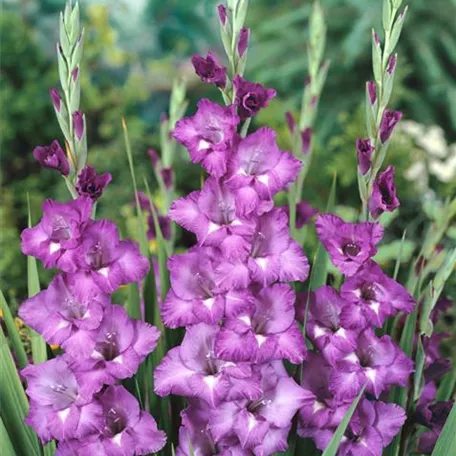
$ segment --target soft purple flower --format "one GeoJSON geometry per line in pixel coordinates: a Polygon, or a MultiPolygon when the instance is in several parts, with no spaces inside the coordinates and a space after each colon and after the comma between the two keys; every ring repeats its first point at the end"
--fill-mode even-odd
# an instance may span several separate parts
{"type": "Polygon", "coordinates": [[[60,112],[61,106],[61,96],[57,88],[51,88],[49,92],[51,97],[52,102],[54,107],[57,112],[60,112]]]}
{"type": "Polygon", "coordinates": [[[347,278],[341,288],[341,296],[351,304],[345,306],[341,315],[341,320],[344,326],[351,328],[363,328],[369,325],[373,325],[377,327],[381,327],[387,317],[393,316],[400,311],[409,313],[413,310],[415,303],[413,298],[404,287],[386,275],[376,263],[372,261],[364,265],[354,276],[347,278]]]}
{"type": "Polygon", "coordinates": [[[222,4],[220,4],[217,6],[219,18],[222,26],[224,27],[226,25],[227,15],[226,9],[224,5],[222,4]]]}
{"type": "Polygon", "coordinates": [[[360,171],[363,176],[370,170],[372,158],[375,148],[372,144],[369,138],[365,139],[359,138],[356,141],[356,146],[358,165],[360,171]]]}
{"type": "Polygon", "coordinates": [[[43,207],[43,216],[40,222],[32,228],[25,229],[21,235],[21,246],[23,254],[34,256],[43,262],[44,266],[48,268],[57,267],[66,272],[74,272],[78,269],[75,262],[77,259],[74,254],[75,248],[79,246],[85,228],[88,222],[92,208],[92,204],[89,198],[81,197],[75,200],[72,200],[66,203],[62,203],[49,199],[44,202],[43,207]]]}
{"type": "Polygon", "coordinates": [[[215,84],[217,87],[224,88],[226,84],[226,67],[221,66],[212,52],[209,52],[205,58],[197,54],[193,55],[191,60],[195,70],[196,74],[200,77],[203,82],[215,84]]]}
{"type": "Polygon", "coordinates": [[[255,229],[255,220],[242,218],[237,215],[239,213],[236,203],[235,194],[222,182],[210,177],[205,183],[201,191],[192,192],[188,196],[175,200],[172,204],[169,211],[169,217],[186,229],[196,234],[199,244],[209,246],[216,246],[220,248],[224,256],[229,259],[245,258],[249,251],[249,241],[255,229]]]}
{"type": "Polygon", "coordinates": [[[98,432],[102,425],[102,413],[101,406],[95,402],[91,402],[90,396],[81,395],[81,385],[68,365],[61,356],[37,365],[30,365],[21,371],[27,382],[27,394],[30,399],[30,408],[26,421],[37,433],[42,441],[46,442],[54,438],[58,439],[85,438],[98,432]]]}
{"type": "Polygon", "coordinates": [[[385,110],[382,117],[379,133],[381,142],[384,144],[389,140],[396,125],[403,116],[401,112],[397,111],[385,110]]]}
{"type": "Polygon", "coordinates": [[[138,282],[145,277],[149,269],[149,264],[148,259],[141,255],[138,246],[131,241],[119,240],[119,234],[115,224],[107,220],[100,220],[98,221],[92,221],[85,229],[81,245],[77,250],[77,259],[79,268],[83,270],[91,273],[96,284],[104,291],[110,293],[116,290],[119,286],[132,282],[138,282]]]}
{"type": "Polygon", "coordinates": [[[331,363],[341,353],[347,353],[353,350],[356,346],[356,332],[344,328],[341,322],[341,318],[342,309],[348,304],[334,289],[328,286],[322,286],[313,292],[307,293],[303,293],[298,297],[297,306],[297,312],[299,320],[303,323],[305,310],[308,305],[306,334],[312,342],[315,347],[323,353],[326,359],[331,363]]]}
{"type": "Polygon", "coordinates": [[[305,155],[309,154],[311,142],[312,136],[312,128],[310,127],[306,127],[301,133],[302,153],[305,155]]]}
{"type": "Polygon", "coordinates": [[[161,396],[172,394],[199,398],[214,408],[225,400],[229,401],[241,399],[252,400],[258,399],[261,394],[259,376],[253,374],[251,366],[246,363],[234,363],[221,360],[216,357],[214,349],[214,340],[220,328],[216,325],[201,324],[190,326],[187,330],[183,341],[181,345],[170,350],[161,363],[154,371],[154,382],[155,392],[161,396]]]}
{"type": "MultiPolygon", "coordinates": [[[[405,422],[406,416],[404,410],[395,404],[388,404],[378,401],[370,401],[364,398],[358,406],[341,441],[338,452],[338,456],[381,456],[384,448],[386,448],[405,422]]],[[[329,443],[333,435],[333,431],[327,430],[317,430],[313,436],[314,441],[319,449],[324,450],[329,443]]]]}
{"type": "Polygon", "coordinates": [[[302,362],[306,354],[305,342],[300,329],[295,321],[295,311],[294,307],[295,295],[293,290],[288,284],[275,284],[260,291],[255,297],[254,306],[241,311],[235,316],[226,318],[220,332],[216,337],[215,346],[216,356],[227,361],[240,362],[244,361],[262,363],[274,360],[287,359],[293,363],[298,364],[302,362]]]}
{"type": "Polygon", "coordinates": [[[314,395],[307,390],[297,385],[295,381],[288,376],[281,362],[265,364],[258,367],[261,377],[261,387],[262,393],[260,397],[253,401],[245,399],[237,401],[225,402],[214,410],[210,418],[210,429],[215,442],[224,441],[235,436],[240,442],[242,448],[246,450],[252,450],[255,455],[269,455],[279,451],[284,451],[287,447],[287,437],[291,427],[292,420],[297,411],[305,404],[314,400],[314,395]]]}
{"type": "Polygon", "coordinates": [[[94,348],[98,328],[103,317],[104,310],[110,303],[109,295],[103,292],[95,285],[90,276],[82,273],[74,274],[60,274],[55,277],[47,289],[28,299],[20,306],[19,315],[26,324],[41,334],[48,344],[57,344],[74,356],[88,357],[94,348]]]}
{"type": "Polygon", "coordinates": [[[369,97],[371,105],[374,105],[377,99],[377,90],[376,83],[373,81],[368,81],[366,84],[369,97]]]}
{"type": "Polygon", "coordinates": [[[369,205],[370,212],[373,218],[376,219],[384,212],[393,212],[400,204],[399,200],[396,195],[396,188],[394,180],[394,175],[395,171],[393,166],[389,165],[386,170],[378,175],[373,185],[373,189],[369,205]]]}
{"type": "Polygon", "coordinates": [[[413,369],[413,363],[396,345],[388,334],[378,338],[372,329],[368,328],[359,334],[356,341],[356,348],[350,353],[341,353],[340,358],[333,361],[333,365],[336,369],[331,373],[330,386],[331,391],[339,397],[355,397],[361,389],[363,385],[367,384],[366,391],[378,398],[381,393],[393,385],[405,386],[413,369]]]}
{"type": "Polygon", "coordinates": [[[248,261],[241,257],[232,261],[226,260],[222,261],[217,268],[218,282],[223,289],[227,290],[233,287],[238,288],[240,283],[247,285],[249,280],[265,286],[278,280],[283,281],[303,281],[308,277],[309,265],[300,245],[290,237],[287,213],[283,208],[275,208],[259,218],[251,241],[248,261]]]}
{"type": "Polygon", "coordinates": [[[68,176],[70,170],[70,166],[67,158],[65,154],[57,140],[55,140],[48,146],[39,146],[34,149],[33,152],[34,157],[40,164],[42,166],[49,169],[54,169],[60,172],[63,176],[68,176]]]}
{"type": "Polygon", "coordinates": [[[238,113],[241,120],[244,120],[257,114],[260,109],[268,106],[269,100],[276,96],[276,91],[273,89],[265,88],[260,84],[247,81],[237,74],[233,80],[233,86],[235,87],[236,103],[238,107],[238,113]]]}
{"type": "Polygon", "coordinates": [[[82,111],[77,110],[79,111],[76,111],[72,114],[74,133],[77,141],[81,141],[82,137],[84,133],[85,125],[85,120],[82,111]]]}
{"type": "Polygon", "coordinates": [[[271,128],[263,127],[240,141],[236,151],[232,156],[228,164],[228,177],[226,184],[229,188],[236,191],[238,208],[242,216],[254,211],[261,213],[271,209],[273,204],[272,197],[279,191],[285,188],[295,180],[301,168],[301,162],[293,157],[289,152],[280,150],[276,143],[276,134],[271,128]]]}
{"type": "Polygon", "coordinates": [[[156,327],[139,320],[133,320],[129,318],[124,308],[115,304],[106,308],[103,319],[98,329],[94,349],[88,358],[84,359],[77,354],[74,358],[68,352],[65,356],[72,362],[71,366],[77,378],[84,383],[84,391],[91,393],[99,391],[104,384],[114,384],[117,380],[132,377],[137,370],[140,364],[155,347],[161,334],[156,327]]]}
{"type": "Polygon", "coordinates": [[[155,169],[160,162],[160,158],[157,152],[154,148],[149,148],[147,151],[147,153],[149,157],[153,168],[155,169]]]}
{"type": "Polygon", "coordinates": [[[89,196],[94,202],[101,197],[103,192],[112,179],[111,173],[105,173],[97,175],[94,166],[88,165],[83,168],[78,177],[78,180],[76,185],[76,189],[79,195],[89,196]]]}
{"type": "Polygon", "coordinates": [[[204,168],[212,175],[216,177],[221,177],[226,171],[226,163],[230,154],[236,133],[236,129],[239,122],[239,118],[235,112],[235,105],[223,107],[206,99],[198,101],[198,110],[194,116],[180,119],[177,123],[173,133],[174,138],[187,148],[191,159],[193,163],[201,163],[204,168]]]}
{"type": "Polygon", "coordinates": [[[307,360],[303,362],[302,371],[302,379],[301,386],[315,395],[314,400],[306,403],[301,408],[299,412],[299,417],[298,434],[302,437],[312,436],[316,430],[337,427],[340,423],[351,404],[351,399],[338,398],[329,390],[331,367],[320,355],[310,352],[307,360]]]}
{"type": "Polygon", "coordinates": [[[315,224],[318,236],[325,248],[329,253],[333,264],[344,274],[349,276],[354,274],[363,264],[376,254],[377,250],[375,246],[379,243],[383,235],[383,229],[381,225],[377,223],[362,222],[360,223],[349,223],[345,222],[340,218],[331,214],[321,214],[317,216],[315,224]]]}
{"type": "Polygon", "coordinates": [[[242,27],[239,33],[239,36],[237,48],[238,55],[241,59],[242,58],[248,47],[249,41],[250,31],[251,30],[245,27],[242,27]]]}

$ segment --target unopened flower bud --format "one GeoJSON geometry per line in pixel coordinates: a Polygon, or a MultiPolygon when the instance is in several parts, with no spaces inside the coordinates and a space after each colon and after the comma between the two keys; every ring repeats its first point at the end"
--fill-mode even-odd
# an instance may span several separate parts
{"type": "Polygon", "coordinates": [[[73,123],[74,133],[77,140],[77,141],[81,141],[84,131],[84,120],[83,113],[79,110],[74,112],[72,116],[73,118],[73,123]]]}
{"type": "Polygon", "coordinates": [[[174,183],[174,172],[172,168],[163,168],[160,172],[161,176],[162,176],[165,187],[168,189],[172,188],[174,183]]]}
{"type": "Polygon", "coordinates": [[[77,65],[72,71],[71,73],[73,82],[76,83],[77,80],[79,75],[79,68],[77,65]]]}
{"type": "Polygon", "coordinates": [[[78,177],[78,181],[76,187],[77,192],[81,196],[86,196],[90,197],[94,201],[101,197],[104,190],[111,181],[112,177],[110,173],[104,173],[98,176],[94,167],[89,165],[88,164],[81,172],[78,177]]]}
{"type": "Polygon", "coordinates": [[[388,74],[391,75],[394,71],[396,66],[397,60],[397,54],[394,54],[390,56],[386,69],[388,74]]]}
{"type": "Polygon", "coordinates": [[[377,90],[376,83],[373,81],[368,81],[366,84],[369,97],[372,106],[373,105],[374,105],[377,99],[377,90]]]}
{"type": "Polygon", "coordinates": [[[147,153],[149,157],[153,168],[154,168],[159,164],[160,160],[160,158],[157,152],[154,148],[149,148],[147,152],[147,153]]]}
{"type": "Polygon", "coordinates": [[[385,110],[381,121],[380,128],[380,139],[382,143],[384,143],[389,140],[396,125],[402,117],[402,113],[398,111],[385,110]]]}
{"type": "Polygon", "coordinates": [[[288,110],[285,114],[285,118],[289,129],[292,134],[294,133],[296,127],[296,123],[292,113],[289,111],[288,110]]]}
{"type": "Polygon", "coordinates": [[[60,112],[61,106],[61,97],[59,91],[55,88],[51,88],[49,94],[50,92],[51,99],[54,107],[57,112],[60,112]]]}
{"type": "Polygon", "coordinates": [[[374,219],[376,219],[384,212],[391,212],[400,205],[399,201],[396,195],[396,188],[394,180],[395,171],[393,166],[389,166],[383,173],[379,174],[373,185],[373,190],[370,201],[369,208],[371,214],[374,219]]]}
{"type": "Polygon", "coordinates": [[[35,159],[44,167],[50,169],[54,169],[60,172],[62,175],[66,176],[70,173],[70,168],[68,160],[65,154],[57,140],[55,140],[48,146],[39,146],[34,149],[33,154],[35,159]]]}
{"type": "Polygon", "coordinates": [[[224,5],[222,4],[220,4],[217,6],[219,18],[222,26],[224,27],[226,25],[227,15],[226,9],[224,5]]]}
{"type": "Polygon", "coordinates": [[[240,31],[238,44],[237,49],[239,57],[242,58],[244,54],[248,47],[249,42],[250,30],[250,29],[243,27],[240,31]]]}
{"type": "Polygon", "coordinates": [[[226,83],[226,68],[220,65],[217,60],[214,54],[213,55],[210,51],[205,58],[197,54],[193,55],[192,59],[192,63],[194,67],[196,73],[200,78],[203,82],[215,84],[217,87],[224,88],[226,83]]]}
{"type": "Polygon", "coordinates": [[[312,127],[308,127],[301,132],[302,146],[302,151],[304,155],[308,154],[310,148],[312,133],[312,127]]]}
{"type": "Polygon", "coordinates": [[[358,165],[360,171],[362,175],[365,175],[369,170],[371,166],[372,156],[375,149],[371,142],[369,138],[365,139],[359,138],[356,141],[356,146],[358,165]]]}

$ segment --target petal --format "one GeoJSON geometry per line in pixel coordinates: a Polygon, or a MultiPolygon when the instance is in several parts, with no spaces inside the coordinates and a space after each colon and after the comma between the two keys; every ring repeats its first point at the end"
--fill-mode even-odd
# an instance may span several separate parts
{"type": "Polygon", "coordinates": [[[162,431],[157,429],[157,425],[152,416],[145,412],[141,412],[139,421],[130,432],[134,435],[135,445],[135,453],[138,455],[143,455],[151,453],[156,453],[162,449],[166,443],[166,434],[162,431]]]}

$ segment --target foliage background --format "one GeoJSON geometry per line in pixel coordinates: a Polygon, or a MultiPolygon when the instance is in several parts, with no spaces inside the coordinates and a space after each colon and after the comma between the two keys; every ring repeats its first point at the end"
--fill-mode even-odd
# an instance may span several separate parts
{"type": "MultiPolygon", "coordinates": [[[[120,122],[122,115],[127,119],[139,176],[146,175],[152,180],[152,171],[145,150],[159,144],[158,130],[160,115],[166,111],[173,77],[182,77],[187,81],[190,113],[194,110],[196,100],[204,96],[218,99],[217,91],[200,83],[193,74],[189,59],[192,54],[213,49],[221,56],[223,51],[217,34],[216,0],[111,0],[99,1],[81,0],[82,19],[87,31],[82,70],[82,107],[88,118],[89,159],[100,172],[110,171],[115,179],[100,203],[99,214],[114,220],[129,231],[129,215],[133,213],[131,187],[120,122]]],[[[31,156],[34,146],[61,139],[47,91],[58,83],[55,47],[58,31],[57,13],[64,7],[64,0],[5,0],[0,20],[1,42],[0,100],[1,104],[1,193],[0,284],[13,307],[24,298],[26,288],[25,259],[20,253],[20,232],[26,222],[26,192],[31,195],[33,217],[38,218],[41,203],[48,197],[66,199],[66,190],[58,175],[39,168],[31,156]]],[[[320,210],[324,208],[333,173],[337,170],[339,211],[348,217],[359,204],[356,177],[355,139],[363,134],[363,115],[364,83],[371,77],[370,30],[373,25],[380,29],[381,0],[321,0],[328,26],[327,54],[332,62],[317,121],[317,151],[305,187],[305,198],[320,210]]],[[[399,46],[399,69],[393,103],[403,111],[406,119],[442,127],[449,143],[456,141],[456,0],[412,0],[399,46]]],[[[258,121],[278,129],[281,144],[287,148],[289,138],[283,122],[285,110],[297,110],[306,73],[306,55],[307,23],[311,2],[307,0],[251,0],[246,24],[253,29],[246,77],[277,89],[278,97],[259,117],[258,121]]],[[[405,179],[405,172],[421,151],[412,140],[403,133],[391,147],[389,161],[396,165],[398,190],[402,205],[400,216],[390,225],[389,238],[399,238],[407,225],[412,244],[419,239],[435,205],[456,192],[455,179],[445,184],[432,177],[428,191],[417,191],[415,184],[405,179]]],[[[199,169],[189,165],[185,153],[180,151],[176,166],[178,192],[183,193],[199,185],[199,169]]],[[[446,292],[456,298],[455,278],[446,292]]],[[[51,276],[40,270],[43,281],[51,276]]],[[[307,251],[311,258],[312,236],[307,251]]]]}

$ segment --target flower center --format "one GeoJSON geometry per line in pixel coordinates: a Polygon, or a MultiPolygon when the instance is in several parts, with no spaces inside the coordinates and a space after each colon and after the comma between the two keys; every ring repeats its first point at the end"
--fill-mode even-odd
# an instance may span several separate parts
{"type": "Polygon", "coordinates": [[[210,351],[206,354],[205,359],[206,359],[206,363],[204,371],[206,375],[215,375],[219,373],[219,370],[217,364],[215,356],[214,358],[214,353],[210,351]]]}
{"type": "Polygon", "coordinates": [[[63,384],[59,383],[51,384],[51,388],[54,394],[60,399],[69,400],[70,403],[75,401],[77,397],[77,392],[74,390],[63,384]]]}
{"type": "Polygon", "coordinates": [[[350,243],[345,244],[342,250],[344,254],[350,257],[356,257],[359,253],[361,249],[360,248],[357,243],[352,242],[348,242],[350,243]]]}
{"type": "Polygon", "coordinates": [[[87,310],[87,306],[85,303],[81,303],[71,298],[65,298],[63,302],[61,313],[66,319],[71,320],[75,320],[83,318],[87,310]]]}
{"type": "Polygon", "coordinates": [[[63,241],[69,240],[71,237],[70,229],[68,225],[62,217],[58,217],[53,220],[52,225],[52,232],[50,238],[51,241],[54,242],[59,243],[63,241]]]}
{"type": "Polygon", "coordinates": [[[262,398],[255,401],[250,402],[247,407],[247,410],[251,413],[253,413],[258,412],[261,407],[269,405],[272,402],[271,399],[262,398]]]}
{"type": "Polygon", "coordinates": [[[117,334],[114,330],[106,333],[105,340],[97,344],[96,350],[103,356],[106,361],[111,361],[116,358],[119,354],[119,350],[117,344],[117,334]]]}
{"type": "Polygon", "coordinates": [[[375,290],[374,285],[370,283],[371,284],[363,284],[360,291],[361,293],[361,298],[366,301],[374,301],[376,298],[376,294],[375,290]]]}
{"type": "Polygon", "coordinates": [[[87,263],[94,269],[97,270],[101,269],[107,265],[104,264],[103,251],[102,246],[100,242],[96,242],[89,250],[86,255],[87,259],[87,263]]]}
{"type": "Polygon", "coordinates": [[[106,415],[106,431],[113,436],[118,434],[122,432],[127,426],[127,420],[124,414],[118,410],[112,407],[108,411],[106,415]]]}

